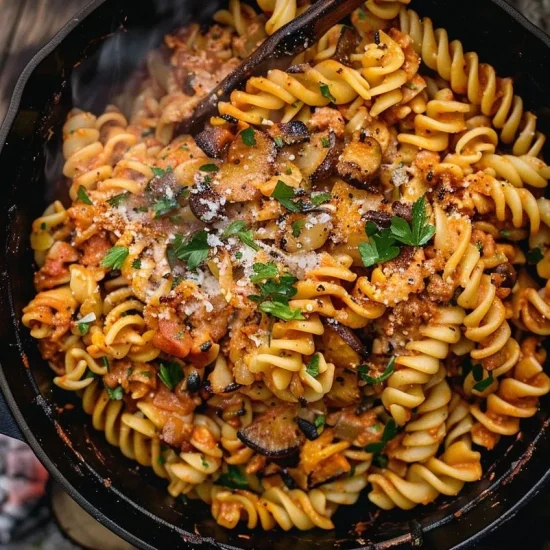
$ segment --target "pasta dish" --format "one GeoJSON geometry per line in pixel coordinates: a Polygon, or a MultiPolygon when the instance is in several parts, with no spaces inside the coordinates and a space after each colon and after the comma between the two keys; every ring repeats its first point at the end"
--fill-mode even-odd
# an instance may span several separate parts
{"type": "Polygon", "coordinates": [[[101,114],[72,109],[62,129],[68,202],[54,201],[33,224],[30,238],[36,261],[35,297],[24,309],[22,318],[54,373],[56,386],[78,394],[93,426],[126,456],[165,479],[171,496],[204,501],[219,525],[309,530],[334,528],[333,515],[339,506],[354,505],[363,491],[376,508],[408,510],[460,492],[464,485],[482,479],[481,456],[492,451],[501,438],[519,434],[522,419],[536,415],[539,398],[550,391],[542,343],[550,329],[550,201],[544,197],[550,170],[540,156],[546,139],[514,90],[514,83],[431,22],[410,9],[409,0],[370,0],[295,58],[286,71],[275,69],[249,79],[243,89],[235,90],[197,137],[179,134],[178,125],[216,85],[267,37],[310,7],[301,0],[258,0],[257,7],[231,0],[206,29],[195,23],[166,36],[163,46],[150,53],[138,78],[101,114]]]}

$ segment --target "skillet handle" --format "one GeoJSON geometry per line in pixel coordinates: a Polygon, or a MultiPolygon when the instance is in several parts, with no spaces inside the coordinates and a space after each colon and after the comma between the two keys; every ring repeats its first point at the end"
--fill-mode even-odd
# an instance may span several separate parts
{"type": "Polygon", "coordinates": [[[14,418],[13,417],[4,397],[0,390],[0,433],[7,436],[21,441],[25,441],[22,433],[14,418]]]}

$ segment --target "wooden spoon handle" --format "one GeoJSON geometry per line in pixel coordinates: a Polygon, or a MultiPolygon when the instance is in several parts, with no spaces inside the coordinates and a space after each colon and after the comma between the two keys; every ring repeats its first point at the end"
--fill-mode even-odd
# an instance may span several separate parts
{"type": "Polygon", "coordinates": [[[217,105],[219,101],[227,101],[231,92],[243,86],[248,78],[255,75],[264,74],[270,69],[283,69],[288,67],[290,60],[318,41],[328,30],[362,4],[365,0],[319,0],[301,15],[282,27],[267,39],[198,104],[192,115],[180,122],[176,130],[176,134],[188,134],[195,135],[202,130],[209,118],[216,114],[217,105]]]}

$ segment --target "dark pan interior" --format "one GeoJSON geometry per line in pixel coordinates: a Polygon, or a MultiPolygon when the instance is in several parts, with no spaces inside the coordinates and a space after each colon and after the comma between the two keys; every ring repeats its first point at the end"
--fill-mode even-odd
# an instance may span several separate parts
{"type": "MultiPolygon", "coordinates": [[[[33,62],[27,83],[21,81],[15,96],[21,95],[20,107],[14,102],[0,138],[6,142],[0,155],[2,198],[0,208],[0,240],[4,247],[0,262],[0,344],[2,365],[0,383],[16,418],[36,453],[76,500],[107,525],[141,548],[221,547],[288,549],[358,548],[391,541],[388,545],[405,547],[423,541],[425,547],[443,549],[472,545],[477,535],[490,530],[513,514],[516,506],[540,490],[550,454],[550,440],[545,429],[550,403],[544,399],[538,416],[522,423],[523,433],[516,439],[505,439],[493,453],[486,453],[486,473],[482,482],[468,485],[457,498],[440,498],[435,504],[406,513],[401,512],[381,513],[373,525],[374,510],[365,496],[357,506],[341,508],[336,518],[337,529],[332,532],[311,531],[306,533],[227,531],[216,525],[203,503],[184,504],[166,495],[163,482],[123,457],[118,450],[107,444],[102,434],[89,427],[89,418],[77,408],[60,412],[74,396],[52,387],[50,370],[39,355],[35,344],[19,320],[22,308],[32,296],[32,257],[28,238],[32,221],[55,194],[61,166],[58,153],[60,129],[71,106],[100,111],[147,49],[160,42],[165,31],[194,19],[205,19],[215,9],[217,2],[153,0],[96,0],[62,40],[56,39],[43,59],[33,62]]],[[[483,60],[494,64],[501,76],[515,76],[518,90],[530,108],[537,110],[541,128],[550,133],[550,73],[546,65],[550,52],[549,41],[515,15],[508,14],[497,1],[461,0],[415,0],[412,7],[422,14],[429,14],[437,25],[448,28],[451,38],[461,38],[467,51],[477,50],[483,60]]]]}

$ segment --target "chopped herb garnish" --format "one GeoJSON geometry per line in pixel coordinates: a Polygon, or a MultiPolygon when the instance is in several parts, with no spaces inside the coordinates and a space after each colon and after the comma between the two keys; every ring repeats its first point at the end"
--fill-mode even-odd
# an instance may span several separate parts
{"type": "Polygon", "coordinates": [[[324,98],[325,98],[334,103],[336,100],[332,94],[331,93],[329,85],[322,83],[321,82],[319,86],[321,94],[324,98]]]}
{"type": "Polygon", "coordinates": [[[278,272],[278,268],[274,262],[269,262],[267,263],[255,263],[252,267],[254,274],[250,277],[250,281],[255,284],[264,281],[277,278],[279,273],[278,272]]]}
{"type": "Polygon", "coordinates": [[[486,390],[487,388],[493,384],[494,380],[492,373],[489,373],[488,377],[477,382],[473,387],[473,389],[481,393],[482,392],[486,390]]]}
{"type": "MultiPolygon", "coordinates": [[[[370,235],[370,243],[360,243],[358,249],[363,263],[367,268],[378,264],[384,263],[393,259],[399,255],[400,250],[391,234],[391,229],[384,229],[379,233],[370,235]]],[[[373,222],[368,222],[366,230],[368,235],[368,225],[373,222]]]]}
{"type": "Polygon", "coordinates": [[[285,174],[290,175],[293,173],[292,168],[288,167],[285,170],[285,174]]]}
{"type": "Polygon", "coordinates": [[[382,454],[378,454],[373,457],[373,461],[374,465],[380,468],[386,468],[389,462],[387,456],[382,454]]]}
{"type": "Polygon", "coordinates": [[[330,139],[325,137],[324,136],[321,140],[321,141],[323,148],[329,148],[330,146],[330,139]]]}
{"type": "Polygon", "coordinates": [[[243,255],[242,252],[238,251],[236,253],[235,251],[234,257],[238,260],[242,259],[243,255]]]}
{"type": "Polygon", "coordinates": [[[410,82],[406,84],[405,87],[411,90],[415,90],[418,88],[411,82],[410,82]]]}
{"type": "Polygon", "coordinates": [[[132,264],[132,268],[137,269],[141,269],[141,259],[139,258],[137,258],[133,260],[132,264]]]}
{"type": "Polygon", "coordinates": [[[165,464],[166,460],[164,456],[160,455],[157,460],[158,464],[165,464]]]}
{"type": "Polygon", "coordinates": [[[128,247],[114,246],[107,252],[102,261],[100,266],[113,269],[121,269],[122,266],[129,253],[128,247]]]}
{"type": "Polygon", "coordinates": [[[105,387],[108,395],[111,400],[120,400],[122,399],[124,394],[123,389],[121,386],[117,386],[116,388],[112,389],[106,386],[105,387]]]}
{"type": "Polygon", "coordinates": [[[106,356],[102,356],[101,359],[103,365],[107,370],[108,372],[110,369],[110,367],[108,358],[106,356]]]}
{"type": "Polygon", "coordinates": [[[162,197],[156,201],[152,206],[152,208],[155,214],[155,218],[158,218],[166,214],[179,207],[179,204],[175,198],[162,197]]]}
{"type": "Polygon", "coordinates": [[[133,373],[134,369],[133,367],[129,367],[127,370],[127,376],[130,377],[133,373]]]}
{"type": "Polygon", "coordinates": [[[247,489],[247,484],[246,477],[237,466],[229,465],[227,473],[222,473],[215,483],[224,486],[234,489],[247,489]]]}
{"type": "Polygon", "coordinates": [[[93,204],[91,200],[88,195],[84,186],[80,185],[78,189],[77,194],[78,199],[85,203],[86,204],[91,205],[93,204]]]}
{"type": "Polygon", "coordinates": [[[206,172],[215,172],[219,170],[218,166],[212,163],[208,163],[210,164],[201,165],[203,166],[199,167],[199,171],[206,172]]]}
{"type": "Polygon", "coordinates": [[[92,371],[91,371],[88,367],[84,376],[84,379],[95,378],[98,376],[92,371]]]}
{"type": "Polygon", "coordinates": [[[483,251],[483,243],[481,241],[477,241],[475,244],[476,247],[481,254],[483,251]]]}
{"type": "Polygon", "coordinates": [[[40,226],[41,231],[42,230],[46,230],[47,228],[47,224],[44,222],[42,222],[40,226]]]}
{"type": "Polygon", "coordinates": [[[481,381],[483,378],[483,368],[481,364],[474,364],[476,365],[472,365],[471,371],[473,377],[476,382],[481,381]]]}
{"type": "Polygon", "coordinates": [[[257,251],[261,248],[258,245],[254,240],[252,230],[250,230],[245,222],[241,220],[236,220],[229,225],[222,235],[221,239],[226,239],[231,236],[236,236],[245,244],[251,248],[257,251]]]}
{"type": "Polygon", "coordinates": [[[505,238],[510,239],[511,235],[511,231],[509,230],[501,230],[500,233],[501,236],[505,238]]]}
{"type": "MultiPolygon", "coordinates": [[[[256,283],[260,291],[260,295],[250,295],[249,299],[259,304],[259,310],[286,321],[293,320],[300,320],[304,318],[300,310],[296,309],[291,309],[288,304],[289,300],[296,294],[297,290],[293,285],[299,280],[291,275],[285,274],[279,276],[279,281],[276,281],[271,267],[258,268],[262,271],[264,280],[268,279],[265,275],[269,275],[269,279],[264,283],[256,283]]],[[[256,271],[256,274],[252,276],[258,281],[260,273],[256,271]]],[[[269,266],[269,264],[254,264],[256,265],[269,266]]]]}
{"type": "Polygon", "coordinates": [[[91,323],[96,320],[96,316],[94,313],[90,313],[75,322],[81,335],[84,335],[88,333],[90,324],[91,323]]]}
{"type": "Polygon", "coordinates": [[[275,143],[278,148],[282,148],[284,144],[283,139],[279,137],[275,137],[274,140],[275,143]]]}
{"type": "Polygon", "coordinates": [[[284,208],[291,212],[300,212],[300,207],[291,200],[295,198],[295,190],[279,179],[276,185],[274,190],[271,196],[277,200],[284,208]]]}
{"type": "Polygon", "coordinates": [[[298,238],[303,230],[305,224],[305,220],[297,220],[292,223],[292,233],[293,237],[298,238]]]}
{"type": "Polygon", "coordinates": [[[535,247],[527,252],[526,257],[527,257],[527,261],[532,264],[536,264],[540,262],[544,257],[544,256],[540,247],[535,247]]]}
{"type": "Polygon", "coordinates": [[[391,222],[391,235],[398,241],[406,245],[415,246],[425,246],[435,234],[435,227],[429,224],[426,210],[425,197],[422,197],[413,204],[412,211],[412,228],[407,221],[400,217],[394,216],[391,222]]]}
{"type": "Polygon", "coordinates": [[[318,193],[314,195],[312,194],[310,198],[311,203],[315,206],[318,206],[326,203],[330,201],[331,199],[331,194],[327,192],[321,192],[323,193],[318,193]]]}
{"type": "Polygon", "coordinates": [[[202,454],[201,456],[201,460],[202,466],[204,469],[208,469],[209,465],[207,461],[206,461],[204,456],[202,454]]]}
{"type": "Polygon", "coordinates": [[[184,374],[179,364],[174,362],[170,362],[165,364],[161,363],[158,375],[162,382],[171,390],[172,390],[180,383],[184,376],[184,374]]]}
{"type": "Polygon", "coordinates": [[[306,366],[306,370],[307,374],[308,374],[314,378],[316,378],[319,374],[319,367],[320,359],[319,354],[315,354],[307,364],[306,366]]]}
{"type": "Polygon", "coordinates": [[[110,206],[114,207],[118,207],[123,202],[129,198],[131,193],[129,192],[123,192],[112,197],[106,201],[110,206]]]}
{"type": "Polygon", "coordinates": [[[148,212],[148,207],[146,206],[141,206],[134,208],[135,211],[140,213],[144,213],[148,212]]]}
{"type": "Polygon", "coordinates": [[[353,464],[348,474],[348,477],[354,477],[356,472],[356,466],[357,465],[353,464]]]}
{"type": "Polygon", "coordinates": [[[366,19],[366,15],[365,13],[362,9],[358,9],[357,11],[358,17],[360,20],[364,20],[366,19]]]}
{"type": "Polygon", "coordinates": [[[318,415],[315,417],[314,424],[316,428],[319,428],[325,426],[326,420],[324,415],[318,415]]]}
{"type": "Polygon", "coordinates": [[[159,167],[151,167],[151,169],[153,173],[153,177],[161,177],[165,175],[167,173],[172,171],[172,167],[170,165],[167,169],[163,169],[159,167]]]}
{"type": "Polygon", "coordinates": [[[304,318],[301,311],[297,309],[291,309],[288,305],[277,302],[266,301],[259,304],[259,309],[265,313],[269,314],[285,321],[296,320],[303,320],[304,318]]]}
{"type": "Polygon", "coordinates": [[[78,328],[79,332],[81,335],[85,335],[88,333],[89,329],[89,323],[87,323],[81,322],[83,323],[78,323],[78,328]]]}
{"type": "Polygon", "coordinates": [[[241,132],[241,138],[244,144],[251,147],[251,146],[255,146],[257,144],[254,131],[253,128],[247,128],[241,132]]]}
{"type": "Polygon", "coordinates": [[[395,421],[392,417],[386,424],[380,441],[373,443],[369,444],[365,447],[365,451],[370,453],[377,454],[381,453],[387,443],[397,435],[397,425],[395,421]]]}
{"type": "Polygon", "coordinates": [[[395,361],[395,357],[392,357],[383,373],[377,377],[372,377],[368,375],[370,368],[366,365],[361,365],[358,367],[358,371],[361,378],[364,381],[368,384],[375,385],[383,383],[386,380],[393,374],[394,370],[395,361]]]}
{"type": "Polygon", "coordinates": [[[148,370],[144,370],[140,372],[141,375],[147,378],[151,378],[151,372],[148,370]]]}
{"type": "Polygon", "coordinates": [[[177,234],[171,246],[175,257],[182,261],[185,261],[189,270],[193,271],[207,259],[210,249],[207,240],[208,234],[204,229],[195,233],[185,241],[183,235],[177,234]]]}

